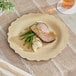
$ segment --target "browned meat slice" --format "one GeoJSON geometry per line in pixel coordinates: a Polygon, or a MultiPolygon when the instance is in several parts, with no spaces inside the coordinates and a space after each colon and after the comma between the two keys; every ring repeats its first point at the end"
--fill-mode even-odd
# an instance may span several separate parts
{"type": "Polygon", "coordinates": [[[32,25],[31,28],[34,33],[36,33],[37,36],[40,37],[41,40],[45,42],[50,42],[54,41],[56,37],[54,33],[50,31],[49,30],[46,24],[42,23],[38,23],[37,25],[32,25]]]}

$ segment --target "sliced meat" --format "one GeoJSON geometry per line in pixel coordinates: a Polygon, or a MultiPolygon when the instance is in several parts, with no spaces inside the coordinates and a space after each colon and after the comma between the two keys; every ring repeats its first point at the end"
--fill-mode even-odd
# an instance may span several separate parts
{"type": "Polygon", "coordinates": [[[51,42],[55,40],[56,38],[55,34],[53,33],[55,32],[51,32],[48,28],[46,24],[42,23],[38,23],[37,25],[32,25],[31,28],[34,33],[36,33],[37,36],[40,37],[41,40],[45,42],[51,42]]]}

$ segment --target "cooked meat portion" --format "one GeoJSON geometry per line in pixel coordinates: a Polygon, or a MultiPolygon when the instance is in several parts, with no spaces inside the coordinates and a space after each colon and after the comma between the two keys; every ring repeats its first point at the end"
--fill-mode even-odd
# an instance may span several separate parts
{"type": "Polygon", "coordinates": [[[55,32],[50,31],[47,26],[47,25],[43,23],[39,23],[36,25],[32,25],[31,28],[34,33],[39,37],[40,37],[41,40],[45,42],[51,42],[55,40],[56,38],[55,34],[53,33],[55,32]]]}

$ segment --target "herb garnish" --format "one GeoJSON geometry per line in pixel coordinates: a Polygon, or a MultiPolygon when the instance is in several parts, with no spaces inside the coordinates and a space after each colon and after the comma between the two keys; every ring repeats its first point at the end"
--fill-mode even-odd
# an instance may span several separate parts
{"type": "Polygon", "coordinates": [[[14,7],[12,3],[7,0],[0,0],[0,10],[3,11],[10,11],[14,10],[13,7],[14,7]]]}
{"type": "Polygon", "coordinates": [[[24,46],[27,42],[29,44],[28,48],[32,46],[33,39],[35,35],[35,34],[32,30],[28,30],[30,31],[24,33],[20,35],[22,41],[23,40],[24,40],[24,44],[23,44],[24,46]]]}

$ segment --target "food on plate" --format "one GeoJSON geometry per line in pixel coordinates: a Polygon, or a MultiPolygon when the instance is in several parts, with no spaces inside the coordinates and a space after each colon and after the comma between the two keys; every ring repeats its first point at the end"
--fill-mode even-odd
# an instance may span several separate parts
{"type": "Polygon", "coordinates": [[[30,31],[24,33],[20,35],[22,41],[23,40],[24,40],[24,44],[23,45],[27,44],[25,43],[29,44],[28,48],[32,46],[33,36],[34,38],[35,34],[32,30],[28,30],[30,31]]]}
{"type": "Polygon", "coordinates": [[[42,47],[42,41],[37,37],[36,36],[33,40],[32,47],[35,52],[36,52],[38,48],[42,47]]]}
{"type": "Polygon", "coordinates": [[[15,52],[15,53],[19,54],[22,58],[25,58],[32,61],[34,60],[38,61],[45,60],[50,60],[48,59],[53,58],[55,57],[62,52],[62,50],[66,47],[68,40],[68,30],[65,24],[58,18],[53,15],[46,14],[36,13],[30,13],[25,15],[24,15],[19,18],[15,21],[11,23],[11,26],[9,26],[8,31],[8,42],[10,46],[15,52]],[[34,29],[35,27],[35,31],[34,29]],[[27,33],[27,37],[26,35],[27,33]]]}
{"type": "Polygon", "coordinates": [[[39,47],[40,49],[43,45],[43,42],[48,43],[55,41],[56,37],[56,36],[53,31],[48,29],[48,26],[44,23],[37,22],[35,23],[29,27],[29,31],[25,32],[20,35],[22,41],[23,40],[24,40],[24,44],[22,45],[24,45],[28,44],[28,48],[32,47],[32,49],[36,52],[39,47]]]}
{"type": "Polygon", "coordinates": [[[41,40],[45,42],[53,42],[56,38],[56,36],[53,31],[50,31],[45,23],[38,23],[34,25],[31,27],[31,28],[34,33],[39,37],[40,37],[41,40]]]}

